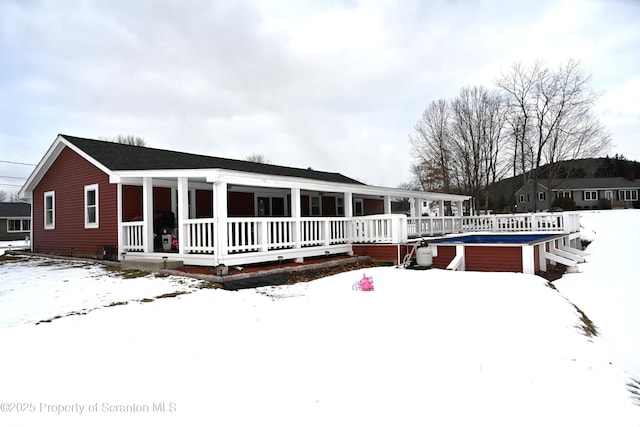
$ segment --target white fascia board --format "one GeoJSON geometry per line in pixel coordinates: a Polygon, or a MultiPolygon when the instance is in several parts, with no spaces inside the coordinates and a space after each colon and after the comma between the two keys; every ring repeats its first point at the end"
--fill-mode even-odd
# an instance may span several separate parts
{"type": "Polygon", "coordinates": [[[143,177],[174,179],[178,177],[182,177],[206,179],[208,183],[224,182],[233,185],[252,187],[281,188],[296,188],[305,190],[334,193],[343,193],[348,192],[359,195],[382,196],[417,198],[428,200],[463,201],[469,200],[471,196],[415,191],[384,187],[369,186],[362,184],[354,184],[320,181],[297,177],[277,176],[238,171],[219,169],[191,169],[187,170],[156,170],[134,171],[114,171],[110,182],[137,183],[143,177]]]}
{"type": "Polygon", "coordinates": [[[27,198],[31,198],[33,190],[37,185],[58,157],[65,147],[68,147],[100,170],[111,177],[112,172],[103,165],[95,160],[95,159],[76,147],[59,134],[48,150],[42,158],[19,192],[20,197],[27,198]]]}
{"type": "Polygon", "coordinates": [[[62,136],[57,137],[62,140],[65,144],[67,146],[75,152],[94,166],[99,169],[106,174],[110,176],[112,173],[112,171],[92,157],[88,155],[88,154],[81,150],[71,143],[63,138],[62,136]]]}
{"type": "Polygon", "coordinates": [[[18,193],[20,198],[27,198],[31,199],[33,190],[37,185],[59,155],[66,145],[64,139],[58,135],[57,137],[31,173],[18,193]]]}

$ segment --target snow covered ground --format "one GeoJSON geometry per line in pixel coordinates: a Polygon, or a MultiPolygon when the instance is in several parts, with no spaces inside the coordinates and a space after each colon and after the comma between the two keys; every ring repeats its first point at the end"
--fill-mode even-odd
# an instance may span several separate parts
{"type": "Polygon", "coordinates": [[[6,250],[12,250],[29,249],[30,246],[28,238],[23,240],[11,241],[0,241],[0,256],[4,254],[6,250]]]}
{"type": "Polygon", "coordinates": [[[0,264],[0,426],[48,425],[323,426],[343,425],[436,426],[480,425],[501,426],[640,426],[640,406],[636,405],[627,385],[640,378],[640,295],[637,238],[640,234],[640,211],[607,211],[583,213],[584,234],[594,238],[588,262],[580,266],[580,273],[566,275],[550,289],[542,278],[519,274],[405,270],[388,267],[369,268],[295,285],[233,292],[198,288],[198,281],[173,277],[126,277],[91,264],[22,258],[0,264]],[[364,274],[374,277],[375,292],[354,292],[350,286],[364,274]],[[600,335],[591,337],[584,334],[577,305],[597,326],[600,335]],[[181,294],[172,298],[155,298],[167,294],[181,294]]]}

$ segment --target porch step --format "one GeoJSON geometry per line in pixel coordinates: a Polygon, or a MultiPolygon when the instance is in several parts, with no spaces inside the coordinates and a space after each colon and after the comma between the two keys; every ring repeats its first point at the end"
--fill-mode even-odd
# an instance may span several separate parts
{"type": "Polygon", "coordinates": [[[121,270],[136,270],[147,271],[156,273],[166,269],[173,270],[184,267],[184,263],[182,260],[170,259],[165,260],[159,259],[136,259],[127,257],[126,259],[121,261],[121,270]]]}

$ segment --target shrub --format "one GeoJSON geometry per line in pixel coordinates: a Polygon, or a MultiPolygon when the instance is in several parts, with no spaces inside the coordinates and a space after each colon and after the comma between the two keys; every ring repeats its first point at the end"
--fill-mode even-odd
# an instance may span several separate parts
{"type": "Polygon", "coordinates": [[[602,198],[600,199],[599,200],[599,208],[602,209],[611,209],[611,200],[603,198],[602,198]]]}
{"type": "Polygon", "coordinates": [[[557,208],[562,210],[565,211],[571,211],[576,210],[576,204],[574,200],[569,198],[561,197],[554,199],[552,206],[553,208],[557,208]]]}

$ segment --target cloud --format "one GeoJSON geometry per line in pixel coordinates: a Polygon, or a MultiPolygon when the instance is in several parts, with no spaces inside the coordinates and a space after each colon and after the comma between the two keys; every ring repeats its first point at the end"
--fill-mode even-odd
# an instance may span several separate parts
{"type": "MultiPolygon", "coordinates": [[[[637,20],[640,8],[634,2],[531,2],[508,8],[498,1],[340,1],[324,2],[165,0],[86,2],[78,0],[3,1],[0,5],[0,90],[5,102],[0,105],[0,147],[4,150],[19,141],[28,160],[37,162],[58,132],[90,137],[135,134],[143,137],[153,146],[235,158],[261,152],[274,163],[341,172],[372,184],[392,186],[407,180],[410,161],[408,136],[425,107],[433,100],[455,96],[463,85],[489,85],[516,60],[546,59],[550,64],[576,56],[594,76],[594,87],[619,93],[631,76],[639,75],[637,20]]],[[[616,96],[617,107],[608,123],[615,125],[615,115],[631,100],[616,96]]],[[[619,134],[625,138],[638,129],[637,123],[619,134]]],[[[619,149],[631,143],[620,140],[619,149]]]]}

